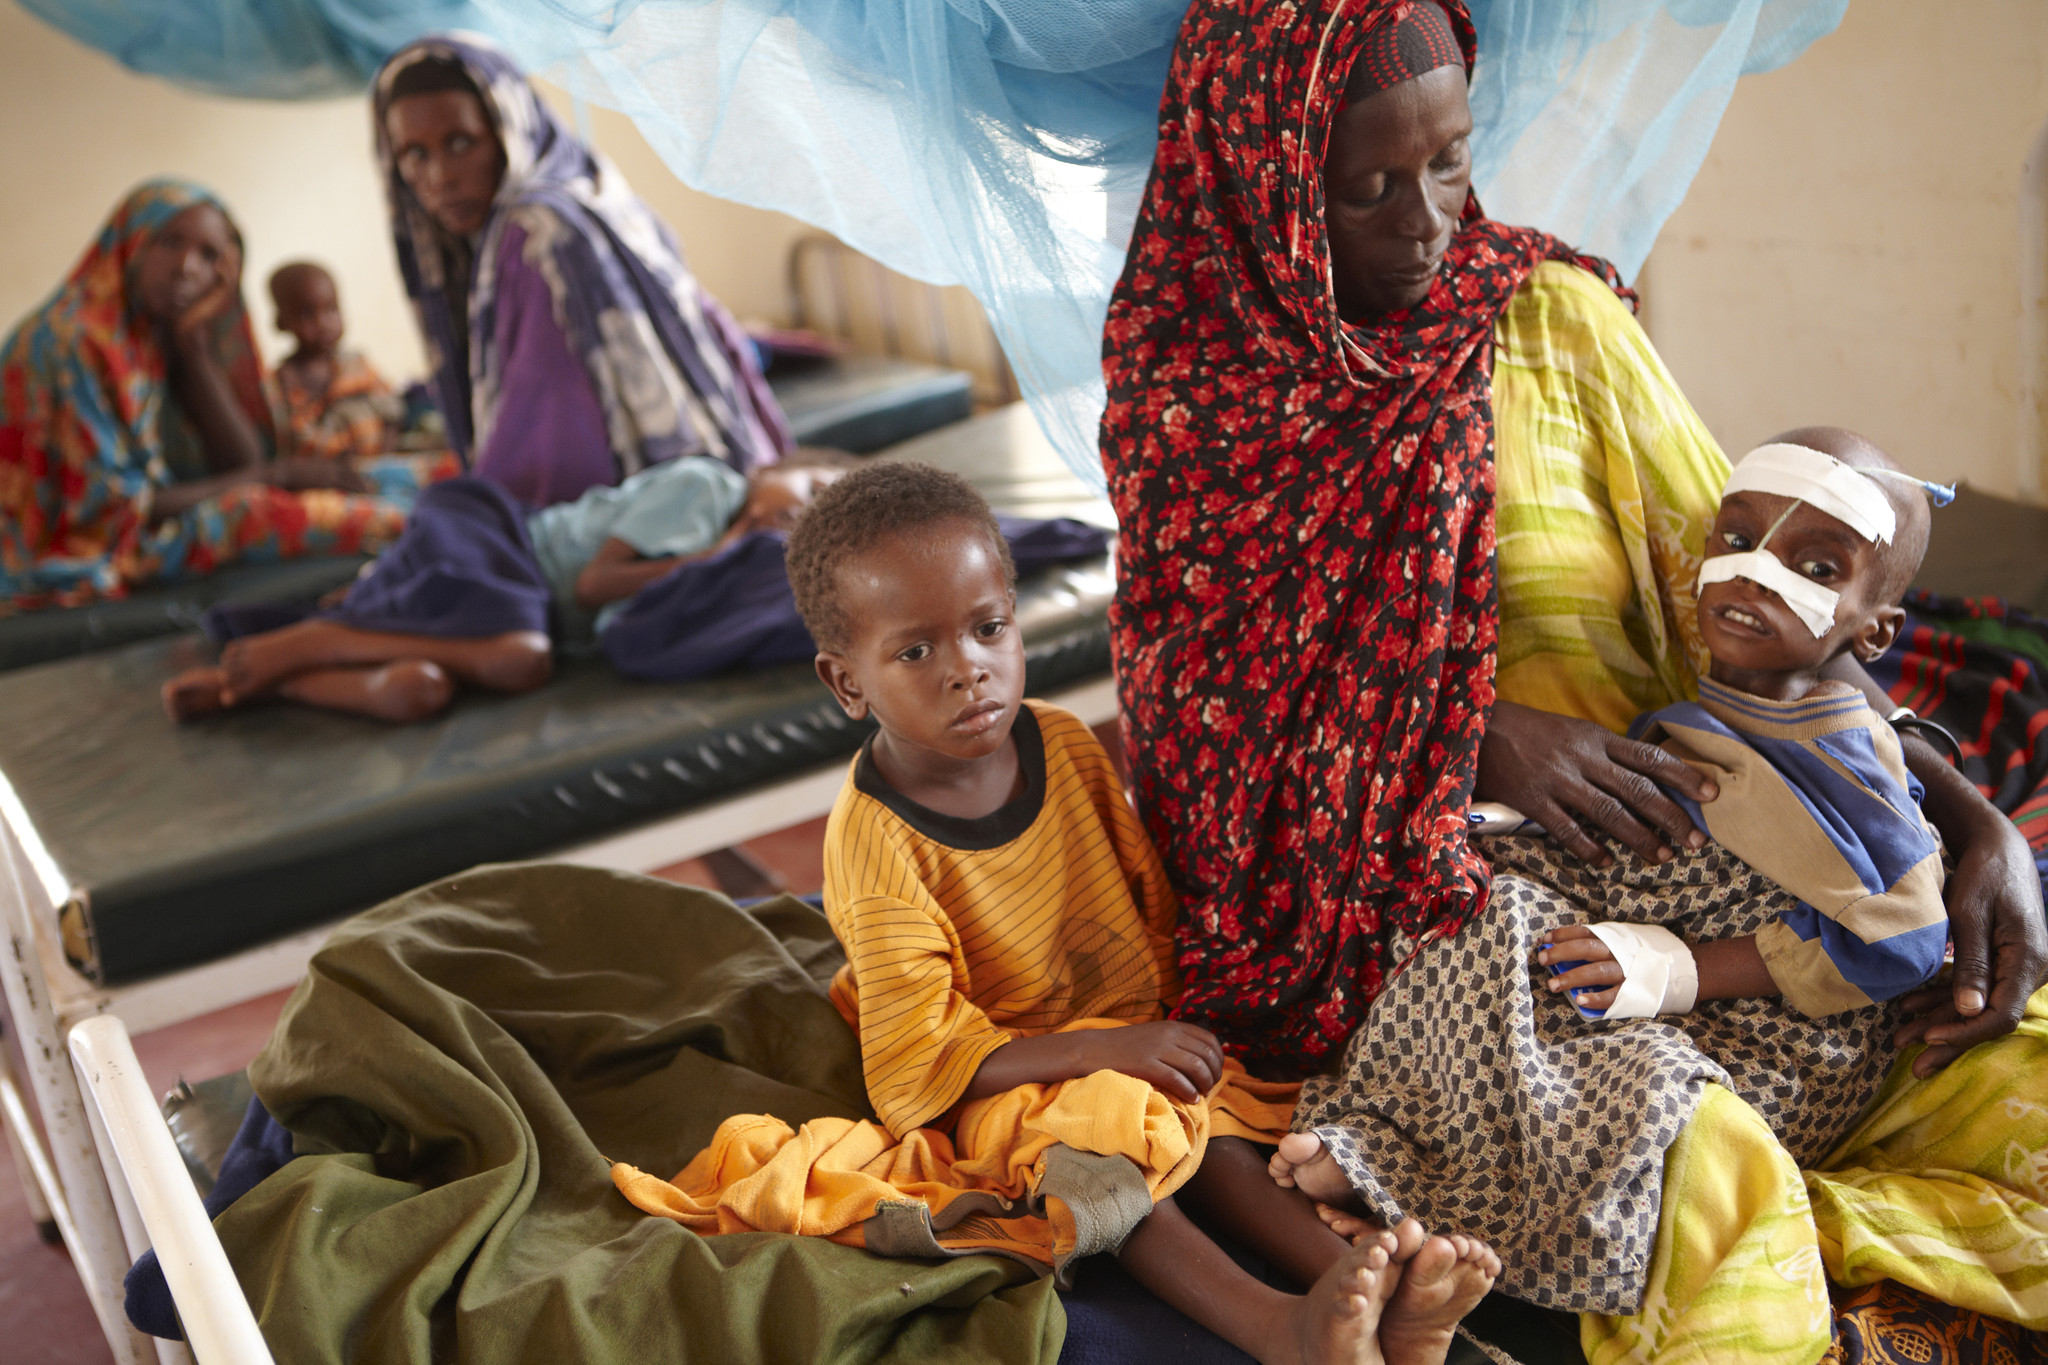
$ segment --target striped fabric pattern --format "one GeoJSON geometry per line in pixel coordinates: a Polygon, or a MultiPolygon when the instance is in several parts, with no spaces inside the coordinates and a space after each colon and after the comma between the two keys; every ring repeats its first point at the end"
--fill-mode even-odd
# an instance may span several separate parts
{"type": "Polygon", "coordinates": [[[1788,1005],[1815,1018],[1893,998],[1924,983],[1940,968],[1947,940],[1940,841],[1920,812],[1921,785],[1906,771],[1896,736],[1858,690],[1844,683],[1825,683],[1802,699],[1781,703],[1700,679],[1700,702],[1673,705],[1646,716],[1638,731],[1713,778],[1721,788],[1720,798],[1703,806],[1671,793],[1715,840],[1802,902],[1758,934],[1758,946],[1788,1005]]]}
{"type": "Polygon", "coordinates": [[[1059,708],[1027,701],[1014,731],[1026,771],[1027,793],[986,822],[1006,822],[1022,829],[941,833],[883,785],[863,752],[830,817],[825,840],[824,908],[850,959],[833,983],[832,1000],[860,1035],[869,1097],[880,1120],[899,1138],[938,1119],[956,1104],[985,1057],[1014,1037],[1049,1032],[1088,1019],[1140,1022],[1161,1018],[1178,989],[1170,951],[1176,904],[1162,867],[1128,802],[1109,756],[1082,722],[1059,708]]]}
{"type": "Polygon", "coordinates": [[[1629,309],[1598,278],[1573,265],[1548,261],[1535,268],[1495,327],[1493,392],[1497,481],[1497,579],[1500,609],[1497,693],[1502,700],[1597,721],[1620,733],[1644,711],[1691,698],[1708,661],[1697,629],[1694,584],[1730,465],[1710,433],[1689,405],[1629,309]]]}
{"type": "Polygon", "coordinates": [[[1962,773],[1995,805],[2009,815],[2028,841],[2044,884],[2048,888],[2048,622],[2017,604],[1991,597],[1967,598],[1915,592],[1907,595],[1908,626],[1870,673],[1894,701],[1944,725],[1958,737],[1963,749],[1962,773]]]}

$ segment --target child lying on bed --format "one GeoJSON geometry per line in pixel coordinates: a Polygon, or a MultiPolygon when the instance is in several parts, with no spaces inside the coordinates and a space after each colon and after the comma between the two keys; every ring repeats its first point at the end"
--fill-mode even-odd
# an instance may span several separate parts
{"type": "Polygon", "coordinates": [[[776,466],[744,478],[717,460],[692,455],[657,464],[614,486],[595,486],[577,499],[527,514],[497,485],[475,477],[453,478],[423,491],[400,539],[373,562],[339,602],[305,620],[229,641],[218,666],[193,669],[167,682],[162,693],[167,712],[182,721],[274,697],[395,722],[418,721],[447,707],[459,685],[506,693],[530,691],[551,676],[555,647],[584,652],[642,593],[688,564],[733,558],[753,532],[787,528],[836,469],[776,466]]]}
{"type": "Polygon", "coordinates": [[[1712,839],[1701,851],[1651,863],[1622,851],[1605,869],[1568,859],[1543,838],[1488,839],[1496,880],[1488,914],[1454,937],[1428,946],[1383,995],[1349,1047],[1342,1078],[1313,1080],[1270,1168],[1276,1180],[1343,1208],[1470,1226],[1501,1252],[1503,1290],[1547,1307],[1613,1314],[1636,1311],[1655,1240],[1664,1154],[1712,1081],[1755,1107],[1801,1167],[1820,1159],[1873,1097],[1895,1057],[1893,1001],[1937,972],[1947,944],[1941,849],[1892,730],[1857,687],[1828,677],[1841,655],[1875,661],[1905,620],[1899,604],[1926,547],[1929,495],[1871,444],[1835,428],[1792,432],[1746,456],[1729,481],[1699,575],[1698,621],[1713,662],[1699,699],[1645,715],[1635,727],[1713,779],[1718,798],[1689,812],[1712,839]]]}
{"type": "Polygon", "coordinates": [[[1104,749],[1071,713],[1023,699],[1024,667],[1009,554],[985,503],[961,480],[922,465],[865,468],[825,492],[790,540],[790,581],[818,647],[817,670],[849,716],[877,720],[826,830],[826,910],[848,956],[831,995],[861,1039],[868,1094],[880,1121],[816,1120],[797,1133],[770,1116],[733,1117],[673,1183],[620,1164],[613,1177],[632,1203],[706,1233],[763,1230],[821,1235],[892,1256],[1004,1253],[1046,1271],[1090,1252],[1115,1250],[1136,1280],[1263,1361],[1442,1361],[1454,1325],[1488,1288],[1499,1265],[1471,1238],[1426,1237],[1418,1224],[1360,1230],[1355,1247],[1322,1226],[1308,1200],[1273,1185],[1256,1148],[1284,1132],[1295,1087],[1251,1080],[1204,1029],[1164,1019],[1178,989],[1170,949],[1176,902],[1104,749]],[[1282,1292],[1240,1270],[1181,1210],[1177,1197],[1202,1209],[1306,1286],[1306,1296],[1282,1292]]]}

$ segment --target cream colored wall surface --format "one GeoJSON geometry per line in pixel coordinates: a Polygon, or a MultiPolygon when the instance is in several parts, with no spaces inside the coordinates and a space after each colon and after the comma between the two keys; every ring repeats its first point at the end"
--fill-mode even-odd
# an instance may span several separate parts
{"type": "MultiPolygon", "coordinates": [[[[643,200],[676,231],[691,271],[736,317],[785,324],[790,320],[786,267],[789,245],[815,229],[782,214],[721,200],[691,189],[675,176],[625,115],[604,108],[587,108],[586,118],[592,140],[610,157],[643,200]]],[[[577,128],[576,113],[566,93],[543,81],[535,83],[566,123],[577,128]]]]}
{"type": "Polygon", "coordinates": [[[1733,456],[1787,426],[1832,422],[1866,433],[1914,470],[2010,496],[2018,489],[2019,181],[2027,150],[2048,113],[2048,4],[2041,0],[1962,0],[1937,6],[1904,0],[1853,0],[1841,28],[1786,69],[1741,81],[1699,179],[1662,233],[1645,273],[1648,323],[1656,344],[1702,417],[1733,456]]]}
{"type": "MultiPolygon", "coordinates": [[[[398,278],[364,101],[267,102],[197,96],[139,76],[38,22],[9,0],[0,0],[0,126],[9,130],[7,215],[0,227],[0,331],[45,299],[69,271],[122,195],[136,182],[158,175],[184,176],[212,188],[227,203],[244,235],[248,256],[243,284],[260,340],[274,361],[290,342],[273,331],[264,283],[270,270],[287,259],[310,258],[326,264],[338,277],[351,345],[364,350],[389,379],[415,378],[422,369],[421,345],[398,278]]],[[[674,228],[699,279],[739,316],[788,321],[783,269],[787,245],[807,229],[784,216],[720,201],[690,190],[674,177],[624,116],[594,109],[590,119],[596,139],[637,190],[674,228]]],[[[567,116],[567,100],[547,91],[567,116]]]]}
{"type": "Polygon", "coordinates": [[[0,238],[0,324],[7,327],[50,294],[76,261],[123,194],[138,181],[163,174],[191,178],[221,195],[243,232],[247,255],[243,284],[259,337],[274,359],[288,340],[273,332],[264,282],[275,265],[300,256],[319,260],[336,273],[352,345],[364,350],[389,378],[410,377],[421,368],[418,338],[397,277],[370,145],[367,106],[351,100],[304,104],[233,100],[192,95],[136,75],[32,18],[9,0],[0,0],[0,126],[8,129],[8,212],[0,238]]]}

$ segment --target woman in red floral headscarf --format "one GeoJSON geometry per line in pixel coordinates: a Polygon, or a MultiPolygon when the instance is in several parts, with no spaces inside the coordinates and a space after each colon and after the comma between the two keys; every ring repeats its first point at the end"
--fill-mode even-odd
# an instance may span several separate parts
{"type": "MultiPolygon", "coordinates": [[[[1255,1075],[1302,1076],[1332,1064],[1378,992],[1426,944],[1486,910],[1489,871],[1465,840],[1474,795],[1516,806],[1578,857],[1607,859],[1603,838],[1661,860],[1702,838],[1657,784],[1714,797],[1691,769],[1613,732],[1636,712],[1690,695],[1702,657],[1691,631],[1691,583],[1727,464],[1643,337],[1612,269],[1541,233],[1489,221],[1469,192],[1471,22],[1460,0],[1199,0],[1184,22],[1163,102],[1158,156],[1105,331],[1103,456],[1122,531],[1113,634],[1127,748],[1143,814],[1182,896],[1180,1018],[1209,1028],[1255,1075]]],[[[1911,740],[1908,756],[1960,867],[1949,897],[1959,962],[1954,987],[1909,1003],[1920,1077],[2017,1024],[2045,970],[2040,892],[2024,839],[1932,750],[1911,740]]],[[[1671,1173],[1653,1276],[1662,1312],[1587,1326],[1588,1349],[1603,1358],[1699,1349],[1719,1326],[1691,1313],[1760,1306],[1745,1288],[1761,1271],[1731,1251],[1757,1214],[1729,1189],[1671,1173]]],[[[1787,1360],[1826,1338],[1826,1282],[1815,1254],[1762,1321],[1786,1324],[1787,1360]]],[[[1758,1121],[1741,1150],[1704,1143],[1790,1206],[1804,1201],[1797,1172],[1758,1121]]]]}
{"type": "MultiPolygon", "coordinates": [[[[1451,932],[1486,903],[1487,871],[1465,842],[1473,793],[1522,809],[1580,857],[1603,858],[1602,834],[1655,858],[1701,838],[1656,783],[1711,796],[1684,765],[1615,734],[1636,712],[1689,697],[1703,656],[1692,633],[1691,581],[1727,465],[1635,325],[1613,269],[1544,234],[1487,220],[1469,190],[1471,22],[1459,0],[1322,0],[1297,6],[1206,0],[1189,11],[1167,82],[1157,160],[1106,327],[1103,457],[1122,528],[1119,594],[1111,617],[1128,749],[1142,806],[1183,897],[1181,1016],[1211,1028],[1258,1074],[1303,1075],[1335,1055],[1385,980],[1430,936],[1451,932]]],[[[2038,884],[2023,839],[1930,749],[1915,743],[1934,818],[1965,864],[1952,905],[1971,1021],[1950,1012],[1923,1021],[1943,1060],[2012,1026],[2047,968],[2038,884]]]]}

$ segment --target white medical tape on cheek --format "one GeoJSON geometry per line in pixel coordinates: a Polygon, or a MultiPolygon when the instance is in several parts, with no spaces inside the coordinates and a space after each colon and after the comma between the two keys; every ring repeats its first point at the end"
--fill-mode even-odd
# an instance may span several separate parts
{"type": "Polygon", "coordinates": [[[1608,947],[1626,977],[1602,1017],[1608,1019],[1648,1018],[1661,1014],[1690,1012],[1696,1002],[1698,990],[1697,965],[1690,948],[1675,935],[1660,926],[1628,923],[1589,924],[1588,929],[1608,947]]]}
{"type": "Polygon", "coordinates": [[[1835,623],[1840,594],[1793,571],[1767,550],[1757,550],[1712,557],[1703,562],[1698,578],[1698,587],[1702,589],[1708,584],[1745,578],[1781,598],[1817,640],[1825,636],[1835,623]]]}
{"type": "Polygon", "coordinates": [[[1889,544],[1896,530],[1896,513],[1884,490],[1867,475],[1819,451],[1787,443],[1772,443],[1755,448],[1735,465],[1722,496],[1747,491],[1768,493],[1803,501],[1849,526],[1865,539],[1889,544]]]}

